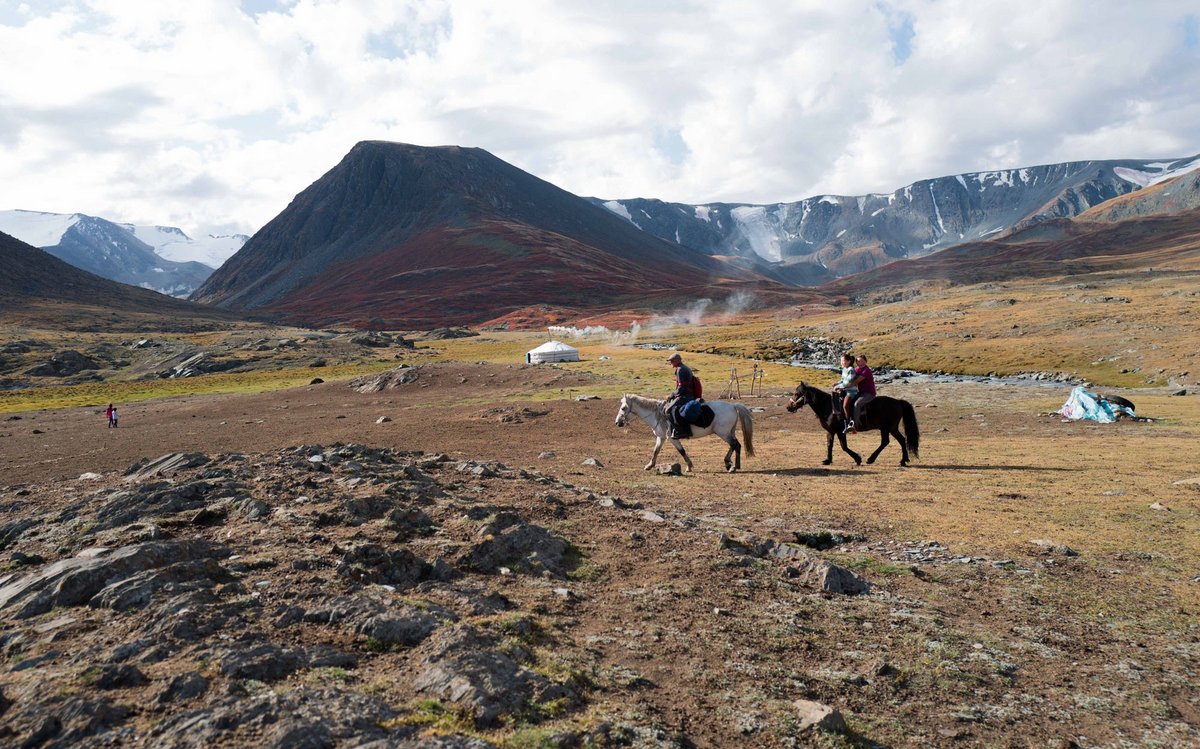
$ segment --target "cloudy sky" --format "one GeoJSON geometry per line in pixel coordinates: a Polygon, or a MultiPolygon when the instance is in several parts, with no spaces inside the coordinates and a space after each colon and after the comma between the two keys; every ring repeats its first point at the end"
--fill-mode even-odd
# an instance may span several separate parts
{"type": "Polygon", "coordinates": [[[177,225],[192,233],[255,230],[282,210],[294,195],[336,164],[356,141],[368,139],[477,146],[577,194],[693,202],[776,202],[825,193],[883,192],[928,176],[1069,160],[1186,156],[1200,152],[1200,0],[763,0],[759,2],[592,0],[0,0],[0,207],[98,215],[120,221],[177,225]]]}

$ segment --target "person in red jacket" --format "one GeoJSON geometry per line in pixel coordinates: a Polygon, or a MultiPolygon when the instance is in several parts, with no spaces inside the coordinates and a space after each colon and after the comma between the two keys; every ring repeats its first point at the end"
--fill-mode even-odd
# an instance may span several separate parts
{"type": "Polygon", "coordinates": [[[845,432],[856,433],[855,422],[861,419],[862,410],[876,395],[876,388],[873,373],[868,364],[866,355],[858,355],[856,362],[855,375],[850,387],[857,387],[859,395],[853,402],[853,411],[851,420],[846,423],[845,432]]]}

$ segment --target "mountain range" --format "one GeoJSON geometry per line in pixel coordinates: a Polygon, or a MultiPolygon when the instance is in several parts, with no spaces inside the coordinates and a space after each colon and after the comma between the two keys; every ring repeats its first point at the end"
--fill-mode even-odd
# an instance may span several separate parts
{"type": "MultiPolygon", "coordinates": [[[[797,285],[814,285],[874,268],[900,258],[917,258],[964,243],[1005,236],[1032,224],[1058,218],[1070,218],[1116,198],[1156,186],[1200,169],[1200,155],[1185,158],[1151,161],[1123,160],[1072,162],[994,171],[974,172],[919,181],[887,193],[854,196],[820,195],[793,202],[764,205],[717,203],[698,205],[671,203],[653,199],[591,200],[648,233],[709,254],[761,258],[777,265],[776,271],[797,285]]],[[[1200,192],[1193,185],[1176,190],[1178,204],[1195,203],[1200,192]]]]}
{"type": "Polygon", "coordinates": [[[861,297],[872,289],[934,279],[966,283],[1076,268],[1092,253],[1121,265],[1195,250],[1190,227],[1200,223],[1200,158],[1077,162],[927,179],[885,194],[814,197],[792,203],[685,205],[659,201],[580,198],[480,150],[369,141],[357,144],[336,166],[295,197],[287,207],[253,237],[211,237],[195,242],[178,229],[119,224],[96,217],[16,211],[0,212],[0,228],[98,275],[178,295],[194,287],[191,299],[233,311],[302,325],[404,328],[507,322],[532,327],[578,316],[677,308],[694,300],[757,297],[762,304],[794,304],[818,298],[861,297]],[[214,259],[233,253],[216,272],[191,259],[205,254],[214,259]]]}
{"type": "Polygon", "coordinates": [[[210,236],[194,241],[178,228],[114,223],[106,219],[82,214],[61,214],[22,210],[0,211],[0,230],[75,266],[105,278],[179,297],[187,297],[212,273],[214,267],[238,250],[248,238],[243,235],[210,236]]]}

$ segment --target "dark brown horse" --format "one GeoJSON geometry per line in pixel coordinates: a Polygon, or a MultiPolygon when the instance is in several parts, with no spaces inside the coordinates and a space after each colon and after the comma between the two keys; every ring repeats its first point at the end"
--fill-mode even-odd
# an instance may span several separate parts
{"type": "MultiPolygon", "coordinates": [[[[858,432],[880,430],[882,437],[880,445],[869,457],[866,462],[872,464],[880,453],[890,442],[889,435],[896,438],[902,450],[901,466],[908,466],[910,450],[914,458],[919,456],[919,430],[914,409],[908,401],[878,395],[865,406],[856,426],[858,432]],[[904,434],[899,430],[902,423],[904,428],[904,434]]],[[[823,390],[801,382],[797,387],[787,407],[788,412],[794,412],[808,405],[813,409],[827,433],[827,456],[822,465],[831,465],[833,441],[835,436],[839,439],[842,450],[851,456],[858,466],[862,464],[861,456],[849,448],[843,428],[844,420],[841,408],[835,406],[833,396],[823,390]]]]}

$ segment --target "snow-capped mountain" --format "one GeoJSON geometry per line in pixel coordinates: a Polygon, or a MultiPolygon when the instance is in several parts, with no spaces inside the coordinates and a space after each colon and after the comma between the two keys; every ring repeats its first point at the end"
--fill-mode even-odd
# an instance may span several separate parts
{"type": "MultiPolygon", "coordinates": [[[[138,237],[130,226],[83,214],[59,214],[22,210],[0,211],[0,230],[30,245],[40,248],[72,265],[105,278],[175,296],[186,297],[213,272],[213,267],[194,261],[178,262],[156,254],[154,247],[138,237]]],[[[186,245],[187,236],[175,228],[179,242],[186,245]]]]}
{"type": "Polygon", "coordinates": [[[181,262],[199,262],[214,268],[218,268],[245,244],[250,236],[241,234],[221,235],[208,234],[202,237],[192,238],[176,227],[152,226],[138,226],[130,224],[121,224],[143,242],[153,248],[158,255],[172,261],[181,262]]]}
{"type": "Polygon", "coordinates": [[[794,283],[810,284],[868,270],[896,258],[918,257],[966,242],[1001,237],[1016,229],[1051,218],[1071,218],[1107,200],[1168,181],[1200,168],[1200,155],[1182,159],[1151,161],[1130,160],[1074,162],[996,171],[975,172],[920,181],[888,193],[854,196],[820,195],[795,202],[766,205],[728,204],[687,205],[651,199],[591,200],[650,234],[711,254],[761,258],[778,265],[794,283]]]}

